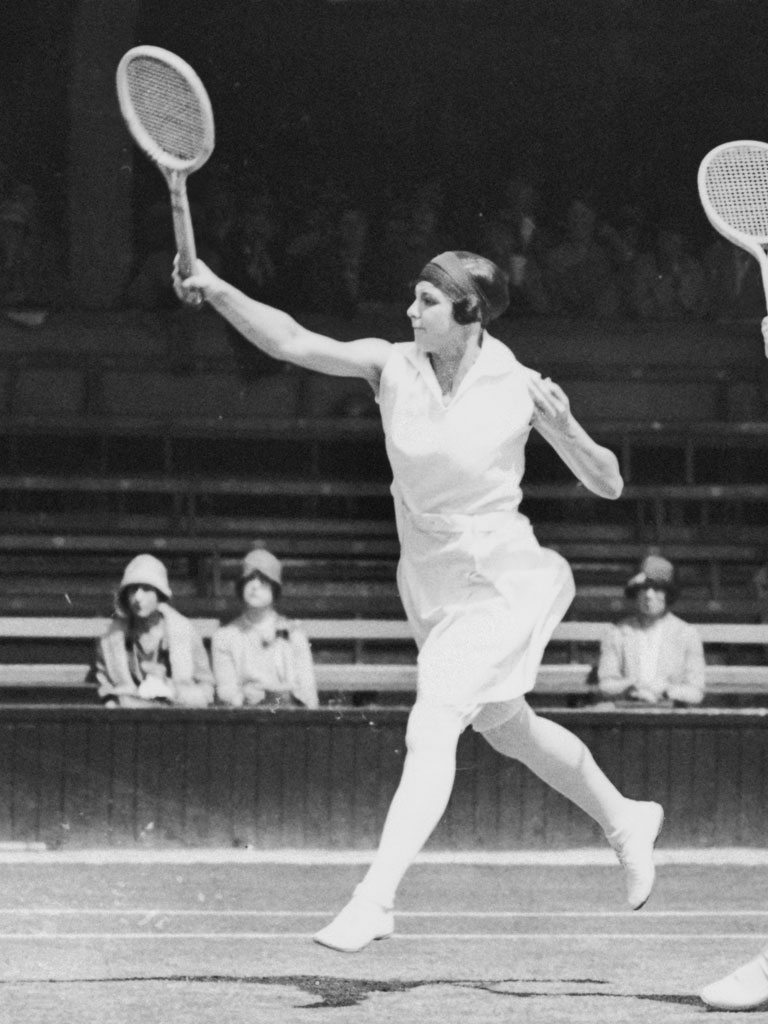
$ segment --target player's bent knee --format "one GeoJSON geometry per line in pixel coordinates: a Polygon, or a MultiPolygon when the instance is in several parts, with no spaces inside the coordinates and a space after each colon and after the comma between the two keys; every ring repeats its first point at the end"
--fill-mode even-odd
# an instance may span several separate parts
{"type": "Polygon", "coordinates": [[[462,716],[451,708],[427,705],[420,705],[417,700],[410,713],[406,733],[406,747],[409,753],[418,753],[424,751],[436,751],[440,750],[455,751],[458,739],[464,727],[462,716]]]}

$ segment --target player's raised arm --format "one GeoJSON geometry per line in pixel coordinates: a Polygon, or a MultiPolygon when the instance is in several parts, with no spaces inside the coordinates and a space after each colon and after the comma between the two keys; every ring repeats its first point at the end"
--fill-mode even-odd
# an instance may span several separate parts
{"type": "Polygon", "coordinates": [[[618,460],[613,452],[594,441],[574,417],[566,394],[556,383],[535,373],[530,374],[529,391],[535,406],[533,426],[552,446],[565,463],[582,483],[597,495],[610,499],[618,499],[623,489],[623,483],[618,460]]]}
{"type": "Polygon", "coordinates": [[[362,377],[375,385],[391,348],[390,342],[377,338],[368,338],[347,342],[342,342],[311,331],[303,327],[289,314],[251,298],[213,273],[202,261],[197,260],[195,272],[183,281],[178,270],[178,257],[174,263],[173,282],[177,296],[184,301],[190,291],[197,292],[247,340],[271,357],[329,375],[362,377]]]}

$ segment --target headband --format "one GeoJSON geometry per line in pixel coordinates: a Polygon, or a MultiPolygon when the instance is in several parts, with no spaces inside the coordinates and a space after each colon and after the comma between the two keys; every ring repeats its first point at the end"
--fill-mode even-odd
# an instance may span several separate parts
{"type": "Polygon", "coordinates": [[[446,251],[431,259],[430,263],[436,266],[444,272],[465,296],[474,296],[480,304],[481,322],[485,322],[487,316],[490,310],[490,302],[481,288],[466,268],[459,256],[453,251],[446,251]]]}

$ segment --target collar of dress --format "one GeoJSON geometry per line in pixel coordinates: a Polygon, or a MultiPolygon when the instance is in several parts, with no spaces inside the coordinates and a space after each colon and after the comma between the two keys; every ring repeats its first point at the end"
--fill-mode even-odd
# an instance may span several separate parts
{"type": "MultiPolygon", "coordinates": [[[[491,336],[486,331],[478,358],[470,369],[465,380],[471,377],[490,376],[501,376],[519,371],[520,364],[510,349],[497,339],[491,336]]],[[[428,373],[428,377],[434,376],[426,353],[417,347],[415,342],[406,343],[405,356],[420,373],[428,373]]]]}

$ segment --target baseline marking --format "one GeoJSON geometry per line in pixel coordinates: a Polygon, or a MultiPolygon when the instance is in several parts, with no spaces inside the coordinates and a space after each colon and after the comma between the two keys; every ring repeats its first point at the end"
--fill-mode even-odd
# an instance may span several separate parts
{"type": "MultiPolygon", "coordinates": [[[[220,864],[313,866],[368,865],[375,855],[375,850],[280,849],[276,850],[230,849],[117,849],[101,848],[76,850],[4,849],[0,846],[0,864],[89,865],[134,864],[220,864]]],[[[553,867],[594,866],[617,866],[616,857],[612,850],[600,848],[576,848],[567,850],[473,851],[442,851],[422,853],[415,860],[414,865],[517,866],[553,867]]],[[[747,847],[656,849],[655,856],[656,865],[703,865],[768,866],[768,849],[747,847]]]]}
{"type": "MultiPolygon", "coordinates": [[[[495,941],[540,940],[550,942],[556,939],[611,941],[619,940],[634,941],[640,940],[665,941],[746,941],[755,937],[741,933],[693,934],[675,933],[541,933],[519,933],[509,934],[487,933],[449,933],[429,933],[395,934],[389,941],[495,941]]],[[[97,941],[112,940],[116,941],[137,940],[144,942],[151,940],[229,941],[256,940],[262,941],[297,940],[307,940],[311,938],[311,933],[295,932],[278,933],[270,932],[239,932],[223,933],[189,932],[185,933],[163,932],[138,932],[116,933],[94,932],[74,932],[60,933],[36,932],[19,934],[0,934],[0,942],[7,941],[15,942],[24,940],[41,941],[97,941]]]]}
{"type": "MultiPolygon", "coordinates": [[[[645,919],[710,918],[768,917],[768,910],[745,910],[713,910],[643,911],[642,916],[632,911],[500,911],[495,912],[475,911],[398,911],[396,915],[398,919],[540,919],[631,919],[637,921],[645,919]]],[[[109,916],[118,917],[137,916],[149,919],[156,917],[247,918],[311,918],[324,917],[333,911],[325,910],[296,911],[288,910],[267,910],[219,909],[215,910],[199,909],[129,908],[0,908],[0,916],[41,916],[52,917],[75,916],[109,916]]]]}

